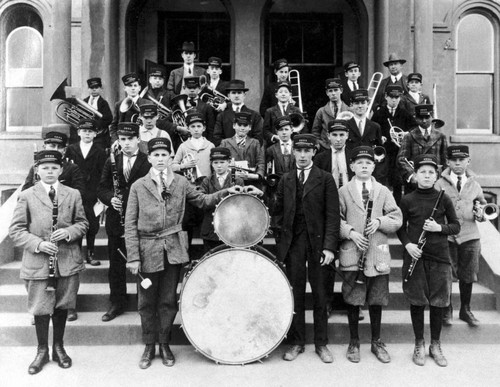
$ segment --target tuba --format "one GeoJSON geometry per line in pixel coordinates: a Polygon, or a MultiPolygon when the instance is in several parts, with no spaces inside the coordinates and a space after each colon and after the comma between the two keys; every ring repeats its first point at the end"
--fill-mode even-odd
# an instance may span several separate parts
{"type": "Polygon", "coordinates": [[[367,89],[370,97],[370,100],[367,111],[367,115],[369,115],[373,106],[380,84],[383,78],[383,74],[379,72],[375,72],[372,76],[367,89]]]}
{"type": "Polygon", "coordinates": [[[102,114],[84,101],[75,97],[67,98],[65,88],[68,86],[66,77],[57,88],[49,100],[51,101],[55,99],[62,100],[56,107],[55,112],[57,117],[72,126],[77,127],[80,120],[85,119],[90,119],[97,120],[102,118],[102,114]]]}

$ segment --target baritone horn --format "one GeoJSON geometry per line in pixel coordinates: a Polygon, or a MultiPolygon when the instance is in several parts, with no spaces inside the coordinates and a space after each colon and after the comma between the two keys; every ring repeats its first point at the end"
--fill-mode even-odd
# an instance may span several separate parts
{"type": "Polygon", "coordinates": [[[185,117],[186,117],[189,111],[193,109],[191,106],[188,110],[186,107],[186,103],[188,98],[186,94],[181,94],[172,98],[172,105],[177,107],[173,111],[172,116],[172,120],[177,126],[181,126],[185,127],[186,125],[185,117]]]}
{"type": "Polygon", "coordinates": [[[379,72],[375,72],[372,76],[367,89],[369,94],[370,100],[367,111],[367,115],[370,114],[376,96],[381,82],[383,78],[383,74],[379,72]]]}
{"type": "Polygon", "coordinates": [[[90,119],[97,120],[102,118],[102,114],[84,101],[75,97],[67,98],[65,88],[68,86],[66,77],[51,96],[50,101],[56,99],[63,100],[56,105],[55,113],[58,118],[72,126],[77,127],[80,120],[85,119],[90,119]]]}
{"type": "Polygon", "coordinates": [[[492,203],[488,203],[484,205],[480,204],[480,200],[474,200],[473,212],[476,220],[480,221],[484,219],[487,220],[491,220],[496,219],[499,215],[499,205],[492,203]]]}
{"type": "Polygon", "coordinates": [[[230,101],[225,95],[213,88],[209,86],[205,75],[201,75],[199,78],[199,81],[201,88],[199,95],[199,99],[211,106],[217,110],[219,106],[230,101]]]}
{"type": "Polygon", "coordinates": [[[389,131],[391,139],[398,147],[401,147],[403,139],[405,135],[405,132],[399,127],[392,125],[390,118],[387,118],[388,122],[390,126],[390,130],[389,131]]]}

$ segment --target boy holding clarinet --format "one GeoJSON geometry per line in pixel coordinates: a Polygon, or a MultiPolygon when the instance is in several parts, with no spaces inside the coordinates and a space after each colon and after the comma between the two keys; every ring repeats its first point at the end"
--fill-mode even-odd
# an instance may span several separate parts
{"type": "Polygon", "coordinates": [[[56,150],[45,150],[38,153],[35,173],[39,175],[41,180],[38,184],[20,193],[9,231],[11,237],[15,245],[24,249],[21,270],[21,277],[24,281],[28,294],[28,307],[30,314],[34,315],[36,333],[38,344],[37,355],[29,367],[28,374],[35,374],[40,372],[45,364],[49,362],[48,336],[51,317],[53,326],[53,343],[52,358],[62,368],[70,368],[73,362],[64,350],[63,341],[68,310],[75,307],[79,283],[79,272],[85,269],[80,239],[86,234],[89,224],[86,218],[79,191],[63,185],[57,180],[62,170],[62,154],[56,150]]]}
{"type": "Polygon", "coordinates": [[[387,235],[400,229],[402,222],[402,215],[389,189],[376,181],[372,176],[375,166],[375,158],[373,148],[368,146],[361,146],[353,149],[351,159],[351,168],[356,175],[339,190],[341,223],[340,236],[344,240],[340,248],[340,268],[344,273],[345,280],[342,286],[342,294],[347,306],[350,335],[350,341],[346,355],[348,360],[355,363],[360,362],[360,347],[358,330],[359,312],[359,307],[368,302],[372,336],[371,347],[372,352],[382,364],[390,362],[390,356],[385,348],[385,344],[380,339],[382,307],[388,305],[389,289],[390,256],[387,235]]]}
{"type": "Polygon", "coordinates": [[[460,224],[452,200],[443,191],[439,192],[433,187],[438,175],[438,161],[436,156],[428,154],[423,154],[415,157],[414,161],[415,177],[417,184],[417,189],[402,198],[400,206],[403,214],[403,225],[397,234],[405,248],[402,271],[404,276],[403,285],[403,291],[410,304],[411,319],[415,336],[415,346],[413,356],[413,362],[422,367],[425,363],[424,322],[424,312],[426,305],[430,305],[430,318],[431,344],[429,348],[429,354],[439,366],[443,367],[447,366],[447,361],[442,352],[440,340],[443,313],[448,307],[450,301],[451,283],[452,279],[451,270],[451,263],[448,245],[448,237],[460,233],[460,224]]]}

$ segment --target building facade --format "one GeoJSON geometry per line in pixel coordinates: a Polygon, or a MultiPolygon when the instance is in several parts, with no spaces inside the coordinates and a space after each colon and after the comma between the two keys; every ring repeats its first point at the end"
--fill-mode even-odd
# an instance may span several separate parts
{"type": "Polygon", "coordinates": [[[340,73],[343,63],[353,59],[361,65],[363,83],[367,85],[374,72],[388,73],[382,64],[394,51],[407,60],[403,73],[418,72],[424,74],[423,92],[432,96],[434,88],[438,116],[447,123],[443,129],[451,143],[468,143],[471,149],[473,169],[493,202],[500,193],[500,94],[500,0],[318,0],[307,2],[294,0],[0,0],[0,190],[15,187],[23,180],[32,161],[34,143],[40,146],[42,129],[61,121],[54,115],[57,101],[49,101],[59,84],[66,78],[76,96],[87,96],[86,79],[99,75],[104,82],[104,97],[112,104],[124,96],[120,76],[136,70],[143,78],[149,62],[160,63],[170,69],[181,66],[180,47],[183,41],[194,41],[198,49],[198,65],[206,66],[208,57],[217,56],[223,59],[223,79],[243,79],[249,88],[246,105],[257,109],[265,85],[272,77],[271,62],[284,56],[301,73],[301,85],[305,109],[311,117],[326,101],[323,85],[324,79],[340,73]]]}

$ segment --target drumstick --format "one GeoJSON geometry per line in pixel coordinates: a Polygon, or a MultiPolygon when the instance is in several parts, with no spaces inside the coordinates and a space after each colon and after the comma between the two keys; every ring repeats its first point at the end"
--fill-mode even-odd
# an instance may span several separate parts
{"type": "MultiPolygon", "coordinates": [[[[329,265],[341,278],[351,289],[354,288],[354,285],[347,280],[344,274],[340,269],[335,266],[335,260],[333,260],[329,265]]],[[[325,256],[322,252],[321,254],[321,258],[324,259],[325,257],[325,256]]]]}
{"type": "MultiPolygon", "coordinates": [[[[147,289],[152,286],[152,283],[150,279],[148,278],[144,278],[139,271],[137,274],[140,278],[142,280],[141,282],[141,286],[145,289],[147,289]]],[[[122,251],[118,248],[117,250],[127,263],[127,258],[122,251]]]]}

